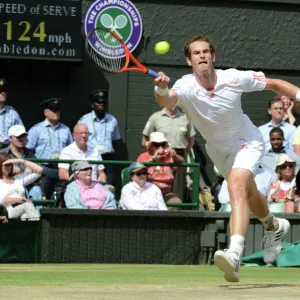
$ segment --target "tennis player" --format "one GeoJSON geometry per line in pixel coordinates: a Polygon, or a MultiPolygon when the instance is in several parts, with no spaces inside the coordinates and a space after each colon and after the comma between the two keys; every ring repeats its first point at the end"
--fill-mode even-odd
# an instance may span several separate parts
{"type": "Polygon", "coordinates": [[[172,108],[176,105],[180,106],[206,141],[206,149],[209,156],[220,172],[227,180],[232,210],[230,220],[230,229],[231,235],[229,249],[222,251],[217,251],[214,256],[215,265],[223,272],[226,280],[230,282],[239,282],[239,273],[240,259],[243,253],[246,233],[249,223],[249,209],[259,218],[265,229],[265,235],[263,239],[264,249],[264,262],[273,264],[281,250],[281,242],[284,235],[288,232],[290,225],[288,220],[277,218],[270,213],[266,200],[258,190],[253,179],[264,152],[264,141],[259,131],[242,111],[241,104],[241,96],[243,92],[269,90],[295,98],[300,102],[300,95],[299,88],[283,80],[266,78],[263,72],[241,71],[234,69],[222,70],[214,68],[215,56],[215,48],[212,42],[205,36],[197,36],[185,43],[184,50],[187,63],[192,69],[194,73],[184,76],[175,83],[172,89],[168,90],[169,77],[160,71],[160,77],[154,80],[155,88],[155,94],[158,104],[172,108]]]}

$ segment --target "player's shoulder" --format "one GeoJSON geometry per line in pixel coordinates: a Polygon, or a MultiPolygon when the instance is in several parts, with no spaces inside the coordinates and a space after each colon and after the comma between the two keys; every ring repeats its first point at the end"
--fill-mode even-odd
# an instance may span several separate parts
{"type": "Polygon", "coordinates": [[[185,87],[191,86],[194,82],[195,84],[195,77],[193,73],[192,73],[183,76],[175,82],[174,86],[172,87],[175,89],[181,89],[185,87]]]}
{"type": "Polygon", "coordinates": [[[237,78],[241,76],[242,76],[243,72],[243,71],[238,70],[234,68],[229,68],[231,69],[224,69],[226,70],[221,69],[217,69],[215,70],[218,77],[222,77],[226,78],[230,77],[231,78],[237,78]]]}
{"type": "Polygon", "coordinates": [[[177,81],[181,81],[185,83],[187,82],[191,82],[194,81],[195,77],[193,73],[189,73],[191,74],[187,74],[181,77],[182,78],[177,81]]]}

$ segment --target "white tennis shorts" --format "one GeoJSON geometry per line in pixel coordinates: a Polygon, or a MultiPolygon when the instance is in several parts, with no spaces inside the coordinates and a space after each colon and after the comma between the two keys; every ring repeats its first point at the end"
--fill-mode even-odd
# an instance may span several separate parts
{"type": "Polygon", "coordinates": [[[227,180],[230,172],[234,168],[241,168],[246,169],[252,172],[255,177],[257,168],[259,167],[262,157],[264,153],[264,144],[263,140],[261,136],[256,135],[256,136],[238,140],[233,143],[233,147],[231,152],[226,154],[219,151],[213,146],[206,144],[206,149],[207,153],[219,171],[222,176],[227,180]]]}

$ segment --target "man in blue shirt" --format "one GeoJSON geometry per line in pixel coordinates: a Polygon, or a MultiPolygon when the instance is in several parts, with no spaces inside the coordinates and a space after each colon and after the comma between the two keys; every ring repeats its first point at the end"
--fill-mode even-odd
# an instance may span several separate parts
{"type": "MultiPolygon", "coordinates": [[[[90,92],[89,98],[93,111],[83,116],[77,123],[83,123],[87,125],[90,133],[89,137],[88,144],[91,148],[95,148],[99,151],[101,155],[103,160],[113,160],[116,142],[120,139],[120,135],[116,118],[110,114],[105,111],[107,111],[108,91],[104,89],[94,90],[91,94],[90,92]]],[[[107,177],[107,183],[112,184],[112,167],[108,165],[105,165],[105,169],[107,177]]]]}
{"type": "Polygon", "coordinates": [[[23,125],[23,124],[18,113],[12,107],[5,104],[7,99],[7,80],[4,78],[0,78],[0,149],[2,149],[8,146],[9,144],[8,135],[8,131],[11,126],[16,125],[23,125]]]}
{"type": "MultiPolygon", "coordinates": [[[[72,135],[69,127],[59,122],[61,105],[62,100],[58,98],[52,98],[41,102],[41,106],[44,111],[45,120],[33,126],[28,132],[28,142],[26,147],[35,151],[36,158],[41,159],[58,159],[62,149],[72,143],[73,141],[72,135]]],[[[58,182],[59,179],[58,174],[58,167],[57,163],[48,163],[46,164],[48,171],[47,176],[42,177],[41,182],[41,187],[44,193],[44,195],[47,199],[51,199],[55,186],[58,182]]]]}
{"type": "Polygon", "coordinates": [[[268,108],[268,112],[271,116],[271,121],[263,125],[258,127],[263,136],[265,147],[265,152],[267,153],[271,149],[270,136],[270,132],[273,128],[277,127],[281,128],[284,133],[285,141],[284,139],[284,144],[283,144],[286,149],[288,149],[292,148],[292,142],[296,129],[296,127],[283,120],[284,114],[284,104],[280,99],[276,98],[275,98],[269,102],[268,108]]]}

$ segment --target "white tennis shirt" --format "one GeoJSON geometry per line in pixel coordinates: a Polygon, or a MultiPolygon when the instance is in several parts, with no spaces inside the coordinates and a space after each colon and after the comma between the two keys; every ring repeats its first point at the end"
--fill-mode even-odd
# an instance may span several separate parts
{"type": "Polygon", "coordinates": [[[243,92],[259,91],[264,90],[266,83],[266,79],[264,73],[251,71],[240,71],[235,69],[221,70],[216,68],[217,82],[213,90],[208,91],[197,83],[194,74],[185,75],[181,79],[177,80],[173,87],[178,94],[177,106],[181,107],[196,128],[201,134],[208,144],[213,146],[223,153],[229,153],[237,141],[253,136],[259,135],[258,130],[244,113],[241,107],[241,96],[243,92]]]}

